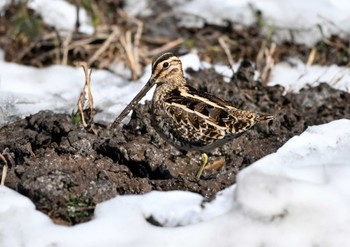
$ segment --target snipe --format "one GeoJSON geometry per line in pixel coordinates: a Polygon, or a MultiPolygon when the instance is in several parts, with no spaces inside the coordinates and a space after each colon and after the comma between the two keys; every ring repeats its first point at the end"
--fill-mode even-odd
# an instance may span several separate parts
{"type": "Polygon", "coordinates": [[[258,122],[273,119],[272,115],[261,115],[236,108],[229,103],[213,95],[199,91],[186,84],[186,80],[183,73],[182,64],[179,58],[171,53],[165,53],[153,59],[152,66],[152,75],[147,83],[117,118],[111,127],[118,125],[122,120],[137,104],[148,91],[156,84],[156,88],[152,100],[152,117],[151,122],[159,135],[176,147],[182,150],[194,150],[202,152],[202,164],[196,178],[199,178],[207,162],[207,156],[205,153],[235,138],[252,127],[258,122]]]}

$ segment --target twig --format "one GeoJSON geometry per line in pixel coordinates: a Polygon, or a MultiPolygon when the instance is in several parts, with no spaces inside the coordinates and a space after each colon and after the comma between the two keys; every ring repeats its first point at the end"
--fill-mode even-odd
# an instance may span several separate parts
{"type": "Polygon", "coordinates": [[[18,57],[16,58],[18,62],[19,61],[20,61],[27,55],[36,47],[38,46],[45,41],[47,41],[51,39],[53,39],[57,36],[55,32],[51,32],[47,34],[44,34],[42,38],[38,41],[30,43],[29,46],[19,53],[18,57]]]}
{"type": "Polygon", "coordinates": [[[70,32],[67,37],[62,44],[62,50],[63,48],[62,54],[63,52],[61,64],[63,65],[67,65],[68,61],[69,46],[68,48],[68,46],[72,39],[73,34],[70,32]]]}
{"type": "Polygon", "coordinates": [[[4,165],[3,169],[2,174],[0,185],[3,186],[4,186],[6,177],[7,175],[8,169],[8,165],[6,160],[4,156],[0,153],[0,160],[3,160],[4,161],[4,165]]]}
{"type": "Polygon", "coordinates": [[[143,27],[143,23],[139,20],[135,18],[128,16],[125,11],[118,9],[117,11],[119,15],[123,18],[127,20],[130,20],[131,23],[136,24],[137,28],[134,36],[134,40],[132,40],[131,30],[129,30],[125,31],[125,35],[121,35],[120,38],[120,42],[126,54],[130,69],[132,73],[132,80],[137,80],[140,73],[139,62],[139,55],[138,50],[142,33],[143,27]]]}
{"type": "Polygon", "coordinates": [[[146,53],[146,56],[151,57],[155,56],[156,55],[160,54],[166,51],[170,50],[175,47],[183,43],[185,41],[181,38],[179,38],[166,44],[158,48],[152,50],[146,53]]]}
{"type": "Polygon", "coordinates": [[[110,35],[102,35],[98,36],[97,34],[97,36],[85,38],[86,39],[82,39],[74,41],[68,46],[68,49],[71,50],[77,47],[84,46],[91,44],[93,42],[98,39],[105,39],[110,35]]]}
{"type": "Polygon", "coordinates": [[[257,67],[261,74],[261,81],[265,84],[266,84],[270,75],[272,68],[273,70],[274,65],[274,61],[273,56],[276,50],[276,44],[272,43],[269,49],[267,48],[265,43],[263,43],[261,48],[259,52],[258,53],[256,60],[257,67]]]}
{"type": "Polygon", "coordinates": [[[132,80],[137,80],[138,76],[138,75],[136,72],[136,68],[132,45],[131,38],[131,31],[129,30],[125,32],[125,35],[121,35],[120,38],[120,42],[123,48],[126,53],[128,62],[132,73],[132,80]]]}
{"type": "Polygon", "coordinates": [[[137,25],[137,30],[134,39],[134,44],[133,53],[135,60],[135,71],[137,74],[138,75],[140,74],[139,57],[139,47],[142,34],[143,26],[143,22],[138,20],[135,20],[135,21],[137,25]]]}
{"type": "Polygon", "coordinates": [[[92,71],[91,68],[89,73],[87,63],[80,63],[83,68],[85,75],[86,80],[85,83],[84,87],[80,95],[78,102],[78,111],[81,118],[82,123],[85,128],[88,126],[86,122],[85,117],[84,111],[89,110],[90,115],[88,119],[89,123],[92,121],[94,112],[93,105],[93,99],[91,91],[90,82],[90,80],[92,71]]]}
{"type": "Polygon", "coordinates": [[[226,55],[228,62],[231,67],[234,65],[234,61],[232,57],[231,53],[229,49],[229,47],[225,40],[225,36],[220,36],[218,39],[218,41],[220,45],[223,49],[226,55]]]}
{"type": "Polygon", "coordinates": [[[94,61],[98,59],[99,56],[108,49],[108,48],[112,42],[112,41],[116,39],[116,38],[119,34],[119,28],[117,26],[113,26],[113,30],[112,32],[104,42],[101,46],[91,57],[88,62],[89,65],[91,65],[94,61]]]}
{"type": "Polygon", "coordinates": [[[94,113],[93,100],[92,91],[91,93],[91,88],[90,84],[91,80],[92,69],[91,68],[88,76],[88,78],[89,78],[87,83],[88,91],[89,104],[89,108],[91,109],[90,113],[90,117],[91,121],[92,121],[94,113]]]}
{"type": "MultiPolygon", "coordinates": [[[[57,45],[57,44],[61,44],[63,43],[61,37],[61,36],[58,30],[56,28],[54,29],[56,36],[55,35],[56,39],[56,41],[54,37],[53,40],[54,38],[53,42],[52,40],[53,44],[58,43],[54,46],[56,47],[51,51],[53,51],[56,58],[55,61],[56,64],[61,64],[62,59],[61,58],[61,45],[57,45]]],[[[42,62],[42,60],[38,60],[40,61],[41,64],[42,62]]]]}
{"type": "Polygon", "coordinates": [[[330,46],[335,47],[339,49],[349,50],[348,49],[348,47],[347,46],[343,44],[338,42],[334,42],[328,39],[324,39],[324,41],[323,39],[324,43],[330,46]]]}
{"type": "Polygon", "coordinates": [[[313,47],[308,57],[308,59],[306,65],[309,66],[313,64],[315,60],[317,54],[317,50],[314,46],[314,49],[313,47]]]}

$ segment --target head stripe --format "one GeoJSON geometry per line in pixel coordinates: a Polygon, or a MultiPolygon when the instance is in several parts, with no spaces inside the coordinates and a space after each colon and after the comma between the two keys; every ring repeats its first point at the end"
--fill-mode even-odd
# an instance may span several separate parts
{"type": "Polygon", "coordinates": [[[174,56],[175,55],[169,52],[167,53],[165,53],[155,58],[154,59],[152,63],[152,73],[154,73],[155,69],[159,63],[160,63],[174,56]]]}

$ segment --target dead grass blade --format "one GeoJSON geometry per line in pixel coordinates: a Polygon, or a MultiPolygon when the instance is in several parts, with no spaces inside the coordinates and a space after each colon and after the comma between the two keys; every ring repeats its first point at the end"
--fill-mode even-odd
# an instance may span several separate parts
{"type": "Polygon", "coordinates": [[[88,61],[88,64],[89,66],[99,58],[101,54],[105,52],[109,47],[114,40],[115,42],[117,38],[120,33],[120,31],[118,27],[117,26],[113,26],[112,29],[113,30],[112,32],[99,48],[94,53],[90,58],[88,61]]]}
{"type": "Polygon", "coordinates": [[[75,115],[79,114],[80,119],[82,124],[85,128],[92,124],[93,117],[95,112],[93,104],[93,98],[90,85],[91,77],[92,70],[90,68],[90,72],[89,72],[87,63],[83,62],[85,63],[80,63],[83,68],[85,75],[86,80],[83,89],[80,94],[77,105],[78,105],[78,111],[75,115]]]}
{"type": "Polygon", "coordinates": [[[149,57],[153,57],[162,53],[170,50],[177,46],[181,45],[184,41],[182,38],[179,38],[177,39],[167,43],[164,45],[158,48],[152,50],[146,53],[145,56],[149,57]]]}
{"type": "Polygon", "coordinates": [[[313,50],[311,50],[309,55],[308,58],[306,65],[309,66],[313,64],[317,55],[317,50],[314,46],[314,48],[311,49],[313,50]]]}
{"type": "Polygon", "coordinates": [[[226,41],[227,37],[225,36],[220,36],[218,39],[218,41],[220,45],[224,51],[226,55],[227,59],[228,62],[231,67],[234,65],[234,60],[232,56],[228,45],[226,41]]]}
{"type": "Polygon", "coordinates": [[[132,76],[132,80],[137,80],[140,74],[139,54],[138,50],[139,50],[140,41],[142,34],[143,27],[143,23],[141,21],[134,18],[130,17],[123,11],[119,10],[118,14],[128,20],[132,23],[136,24],[136,30],[134,33],[134,38],[132,38],[132,33],[134,32],[130,29],[125,31],[124,35],[120,35],[120,40],[119,38],[120,43],[124,50],[125,51],[128,63],[131,70],[132,76]]]}
{"type": "Polygon", "coordinates": [[[268,48],[265,41],[263,43],[260,49],[256,58],[256,64],[257,68],[260,73],[261,80],[264,85],[266,85],[269,79],[270,74],[275,64],[274,59],[273,57],[277,47],[276,43],[271,43],[270,47],[268,48]]]}
{"type": "Polygon", "coordinates": [[[68,59],[69,47],[68,47],[70,42],[71,42],[73,34],[71,33],[69,33],[64,41],[63,40],[62,47],[62,57],[61,64],[66,65],[68,64],[68,59]]]}
{"type": "Polygon", "coordinates": [[[3,186],[5,185],[5,182],[8,170],[8,165],[7,161],[4,156],[0,153],[0,161],[1,159],[4,163],[4,166],[2,172],[1,180],[0,185],[3,186]]]}

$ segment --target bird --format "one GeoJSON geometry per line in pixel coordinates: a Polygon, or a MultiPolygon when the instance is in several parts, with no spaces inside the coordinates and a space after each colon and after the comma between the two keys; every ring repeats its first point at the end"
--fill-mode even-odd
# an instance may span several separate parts
{"type": "Polygon", "coordinates": [[[202,153],[202,163],[195,177],[199,180],[208,160],[207,152],[212,150],[236,138],[254,126],[257,122],[272,120],[274,116],[254,113],[246,110],[238,109],[228,102],[206,92],[198,90],[188,85],[183,71],[181,59],[169,51],[154,58],[152,62],[152,73],[150,78],[146,84],[115,120],[111,127],[118,125],[138,103],[153,86],[156,86],[151,103],[151,124],[158,134],[165,140],[180,150],[191,151],[198,151],[202,153]]]}

